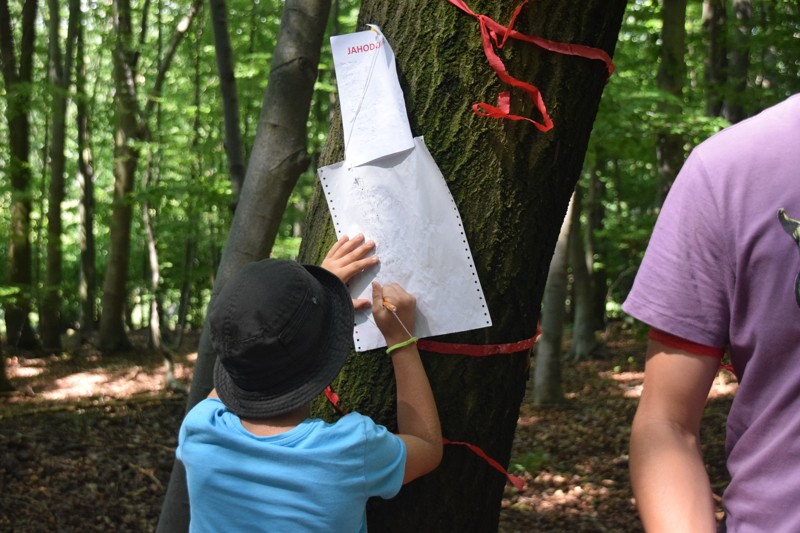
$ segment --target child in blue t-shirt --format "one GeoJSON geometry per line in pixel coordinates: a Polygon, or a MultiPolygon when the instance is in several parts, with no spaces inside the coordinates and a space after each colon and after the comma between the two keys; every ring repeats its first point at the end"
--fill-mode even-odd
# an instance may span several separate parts
{"type": "Polygon", "coordinates": [[[180,431],[177,455],[185,466],[191,507],[190,531],[351,532],[366,531],[366,500],[373,496],[394,497],[402,485],[435,469],[442,458],[442,439],[436,405],[413,338],[415,299],[399,286],[373,283],[372,317],[385,337],[396,377],[399,434],[395,435],[365,416],[353,412],[332,424],[310,417],[310,402],[335,379],[351,350],[355,307],[370,306],[369,300],[352,300],[343,282],[378,263],[377,255],[367,256],[375,245],[360,235],[350,240],[345,236],[333,246],[320,267],[269,258],[245,266],[226,283],[208,314],[212,343],[217,355],[214,371],[214,391],[187,414],[180,431]]]}

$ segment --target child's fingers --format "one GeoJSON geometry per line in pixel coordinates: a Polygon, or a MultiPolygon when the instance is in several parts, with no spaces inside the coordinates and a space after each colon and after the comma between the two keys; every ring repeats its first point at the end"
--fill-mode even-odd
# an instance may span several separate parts
{"type": "Polygon", "coordinates": [[[361,298],[357,299],[353,299],[353,305],[356,311],[357,310],[365,310],[370,307],[371,303],[372,302],[368,299],[361,298]]]}
{"type": "Polygon", "coordinates": [[[342,257],[346,256],[355,250],[363,243],[364,239],[363,234],[358,234],[351,238],[347,238],[347,236],[343,236],[337,244],[339,245],[337,249],[337,256],[342,257]]]}

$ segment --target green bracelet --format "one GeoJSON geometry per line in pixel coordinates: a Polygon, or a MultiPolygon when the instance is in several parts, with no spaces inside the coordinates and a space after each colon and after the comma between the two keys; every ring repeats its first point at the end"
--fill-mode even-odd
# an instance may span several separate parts
{"type": "Polygon", "coordinates": [[[391,352],[397,349],[402,348],[409,345],[413,343],[416,343],[418,339],[417,337],[412,337],[407,340],[396,344],[388,348],[387,348],[386,352],[387,354],[391,354],[391,352]]]}

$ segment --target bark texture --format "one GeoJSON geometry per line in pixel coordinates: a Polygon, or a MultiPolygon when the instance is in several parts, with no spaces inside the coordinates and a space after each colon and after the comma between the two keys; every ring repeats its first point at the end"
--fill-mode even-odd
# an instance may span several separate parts
{"type": "MultiPolygon", "coordinates": [[[[526,122],[510,122],[477,117],[470,107],[481,100],[493,104],[499,92],[507,90],[487,64],[482,48],[478,21],[447,2],[363,0],[358,29],[369,23],[378,24],[392,45],[414,135],[423,135],[449,186],[460,211],[494,323],[491,328],[451,335],[438,340],[476,344],[510,343],[534,337],[550,259],[568,202],[580,173],[591,129],[607,76],[603,63],[546,51],[531,45],[511,40],[501,52],[510,74],[539,86],[556,127],[544,134],[526,122]]],[[[529,352],[480,358],[423,354],[436,396],[446,439],[474,443],[503,465],[507,464],[530,364],[529,352]]],[[[443,464],[433,473],[405,487],[395,500],[371,502],[369,509],[370,531],[496,531],[505,477],[462,446],[446,446],[443,464]]],[[[524,7],[514,27],[522,33],[592,46],[613,52],[626,2],[590,0],[579,5],[563,0],[542,0],[524,7]]],[[[363,412],[392,428],[394,424],[393,386],[389,361],[377,354],[352,355],[335,385],[345,409],[363,412]]],[[[318,189],[312,200],[301,253],[302,261],[319,263],[335,236],[324,199],[318,189]]],[[[469,1],[469,7],[506,25],[516,5],[500,0],[469,1]]],[[[319,165],[334,163],[343,157],[341,124],[337,114],[319,165]]],[[[512,91],[512,113],[533,114],[531,101],[512,91]]]]}

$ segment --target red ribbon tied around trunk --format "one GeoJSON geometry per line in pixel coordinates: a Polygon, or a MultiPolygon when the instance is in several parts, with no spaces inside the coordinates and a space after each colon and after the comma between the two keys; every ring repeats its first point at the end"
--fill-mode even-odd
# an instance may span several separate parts
{"type": "Polygon", "coordinates": [[[583,45],[556,42],[540,37],[523,34],[513,29],[517,17],[528,0],[524,0],[515,10],[506,28],[487,16],[473,12],[463,0],[446,0],[450,3],[479,21],[484,52],[489,63],[500,79],[505,83],[523,90],[528,94],[542,117],[542,123],[524,116],[510,114],[510,94],[507,90],[498,95],[498,106],[493,106],[486,103],[476,103],[471,107],[477,115],[493,118],[503,118],[511,120],[525,120],[532,123],[539,130],[545,132],[553,128],[553,123],[548,113],[540,91],[536,86],[519,80],[509,74],[502,60],[495,51],[494,47],[501,49],[509,38],[527,42],[553,52],[604,61],[609,77],[614,72],[614,65],[609,55],[603,50],[583,45]]]}

